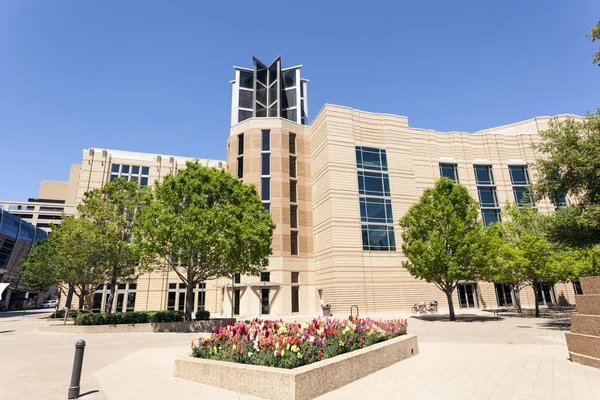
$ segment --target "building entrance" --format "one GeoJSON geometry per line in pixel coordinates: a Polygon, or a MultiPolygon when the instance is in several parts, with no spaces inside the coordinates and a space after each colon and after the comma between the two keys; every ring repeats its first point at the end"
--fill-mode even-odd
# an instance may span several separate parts
{"type": "Polygon", "coordinates": [[[476,295],[476,283],[465,283],[463,284],[458,284],[457,287],[459,295],[459,300],[460,308],[474,308],[478,307],[476,295]]]}

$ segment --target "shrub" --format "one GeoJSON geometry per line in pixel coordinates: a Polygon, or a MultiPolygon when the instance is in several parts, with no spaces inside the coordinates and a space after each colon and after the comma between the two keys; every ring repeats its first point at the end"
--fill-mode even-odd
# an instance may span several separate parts
{"type": "Polygon", "coordinates": [[[215,327],[210,338],[192,342],[192,356],[201,358],[291,369],[362,348],[405,334],[407,330],[407,320],[393,320],[375,321],[368,318],[351,317],[344,320],[323,319],[317,318],[302,325],[296,322],[288,323],[281,321],[265,321],[257,319],[248,324],[242,322],[221,327],[215,327]]]}
{"type": "MultiPolygon", "coordinates": [[[[87,310],[69,310],[68,317],[69,318],[75,318],[77,315],[89,313],[89,311],[87,310]]],[[[51,314],[49,318],[64,318],[65,314],[65,310],[63,309],[61,310],[55,311],[55,312],[51,314]]]]}
{"type": "Polygon", "coordinates": [[[121,312],[108,314],[88,313],[78,315],[75,321],[75,325],[107,325],[130,324],[136,324],[152,322],[176,322],[183,321],[184,315],[183,313],[175,311],[159,311],[155,312],[131,312],[123,313],[121,312]]]}
{"type": "Polygon", "coordinates": [[[198,310],[196,314],[196,320],[209,320],[210,318],[210,312],[206,310],[198,310]]]}

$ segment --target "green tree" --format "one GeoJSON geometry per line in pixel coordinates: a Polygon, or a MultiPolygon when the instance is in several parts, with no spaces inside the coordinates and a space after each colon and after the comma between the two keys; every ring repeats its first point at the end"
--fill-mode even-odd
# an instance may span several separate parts
{"type": "MultiPolygon", "coordinates": [[[[600,22],[599,20],[597,25],[591,28],[590,32],[586,37],[590,39],[593,42],[597,41],[596,40],[600,41],[600,22]]],[[[592,63],[599,63],[600,66],[600,49],[598,49],[593,58],[592,63]]]]}
{"type": "Polygon", "coordinates": [[[582,121],[571,118],[561,121],[551,120],[547,130],[540,133],[543,141],[534,148],[543,154],[534,167],[538,176],[538,182],[534,187],[535,198],[548,197],[556,203],[561,196],[567,195],[575,202],[571,206],[559,209],[547,226],[549,234],[552,240],[575,247],[584,247],[600,243],[600,181],[599,177],[600,161],[600,108],[593,114],[587,114],[582,121]]]}
{"type": "Polygon", "coordinates": [[[566,265],[559,260],[564,256],[559,248],[553,245],[546,234],[546,225],[548,217],[540,213],[529,205],[521,207],[515,204],[507,204],[504,210],[504,221],[499,225],[497,247],[498,261],[492,264],[493,270],[487,274],[494,282],[512,284],[518,304],[517,306],[520,310],[520,290],[528,286],[532,288],[535,300],[535,316],[539,318],[539,301],[537,288],[544,282],[554,283],[568,279],[569,271],[566,265]]]}
{"type": "Polygon", "coordinates": [[[476,279],[487,264],[488,253],[486,249],[487,241],[483,240],[483,226],[479,220],[479,208],[465,187],[455,184],[449,178],[442,178],[436,182],[434,187],[425,190],[419,201],[410,208],[400,221],[400,225],[403,229],[402,236],[403,241],[402,248],[404,255],[409,259],[402,264],[413,276],[433,283],[446,294],[449,307],[450,320],[455,321],[455,315],[452,295],[459,281],[476,279]]]}
{"type": "Polygon", "coordinates": [[[54,226],[52,232],[47,239],[35,243],[28,257],[21,266],[24,282],[30,287],[43,287],[58,285],[63,290],[66,286],[67,290],[66,308],[71,308],[73,292],[79,296],[79,309],[83,308],[85,295],[89,292],[89,287],[103,281],[104,275],[102,260],[105,244],[103,236],[96,226],[87,221],[70,216],[63,218],[62,223],[54,226]]]}
{"type": "Polygon", "coordinates": [[[141,259],[139,248],[133,239],[134,219],[144,201],[150,197],[150,191],[146,188],[140,188],[136,181],[127,181],[122,178],[118,178],[101,188],[86,192],[82,203],[78,207],[81,218],[91,222],[101,233],[104,242],[102,264],[105,271],[105,281],[110,283],[111,291],[106,312],[112,312],[116,310],[115,295],[117,282],[134,280],[142,270],[139,267],[141,259]]]}
{"type": "Polygon", "coordinates": [[[271,253],[271,239],[274,227],[270,213],[264,211],[255,187],[243,183],[225,171],[203,166],[196,162],[188,162],[187,167],[176,175],[167,175],[163,182],[155,186],[152,200],[145,204],[136,219],[136,233],[145,252],[154,256],[153,263],[172,269],[186,285],[186,320],[192,319],[194,287],[201,282],[238,273],[257,276],[268,264],[268,257],[271,253]]]}

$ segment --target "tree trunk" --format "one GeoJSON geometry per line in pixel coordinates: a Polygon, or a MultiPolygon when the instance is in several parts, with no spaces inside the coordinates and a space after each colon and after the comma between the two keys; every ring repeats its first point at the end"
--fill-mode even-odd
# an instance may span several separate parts
{"type": "Polygon", "coordinates": [[[72,300],[75,288],[73,284],[69,284],[65,306],[68,310],[69,309],[71,308],[72,300]]]}
{"type": "Polygon", "coordinates": [[[195,283],[193,279],[193,275],[189,268],[187,275],[186,297],[185,316],[185,321],[191,321],[194,319],[192,318],[194,303],[194,289],[195,283]]]}
{"type": "Polygon", "coordinates": [[[85,285],[82,285],[81,289],[81,293],[79,297],[79,300],[78,309],[81,310],[84,308],[85,295],[86,295],[85,285]]]}
{"type": "Polygon", "coordinates": [[[114,265],[112,271],[110,285],[111,289],[108,301],[108,310],[105,312],[110,313],[116,311],[116,302],[115,300],[117,296],[116,297],[117,289],[117,267],[118,266],[114,265]]]}
{"type": "Polygon", "coordinates": [[[520,291],[521,289],[517,286],[515,290],[515,286],[513,286],[513,291],[515,300],[515,304],[517,309],[517,313],[522,313],[522,309],[520,299],[520,291]]]}
{"type": "Polygon", "coordinates": [[[452,289],[448,287],[445,291],[447,298],[448,305],[449,309],[449,320],[451,321],[455,321],[456,319],[454,309],[452,294],[452,289]]]}
{"type": "Polygon", "coordinates": [[[538,284],[536,280],[533,284],[534,297],[535,307],[535,317],[538,318],[540,317],[539,306],[538,294],[537,287],[538,289],[538,284]]]}

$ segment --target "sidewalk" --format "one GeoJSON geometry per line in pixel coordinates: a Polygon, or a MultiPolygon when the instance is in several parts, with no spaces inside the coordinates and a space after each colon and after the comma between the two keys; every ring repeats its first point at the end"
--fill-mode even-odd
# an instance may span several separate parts
{"type": "MultiPolygon", "coordinates": [[[[486,312],[460,312],[459,322],[447,322],[435,315],[414,318],[407,315],[392,315],[396,318],[408,317],[409,331],[419,336],[420,354],[320,397],[324,399],[537,399],[600,399],[600,370],[569,362],[563,333],[568,329],[568,319],[544,319],[495,317],[486,312]]],[[[82,393],[93,391],[82,399],[184,399],[196,397],[227,399],[250,399],[236,393],[173,378],[173,359],[189,352],[189,344],[196,334],[148,333],[94,334],[83,337],[87,343],[82,382],[82,393]]],[[[67,392],[75,342],[81,338],[76,335],[38,332],[37,328],[41,322],[36,316],[0,319],[0,341],[7,367],[0,381],[0,399],[40,398],[64,399],[67,392]]]]}

